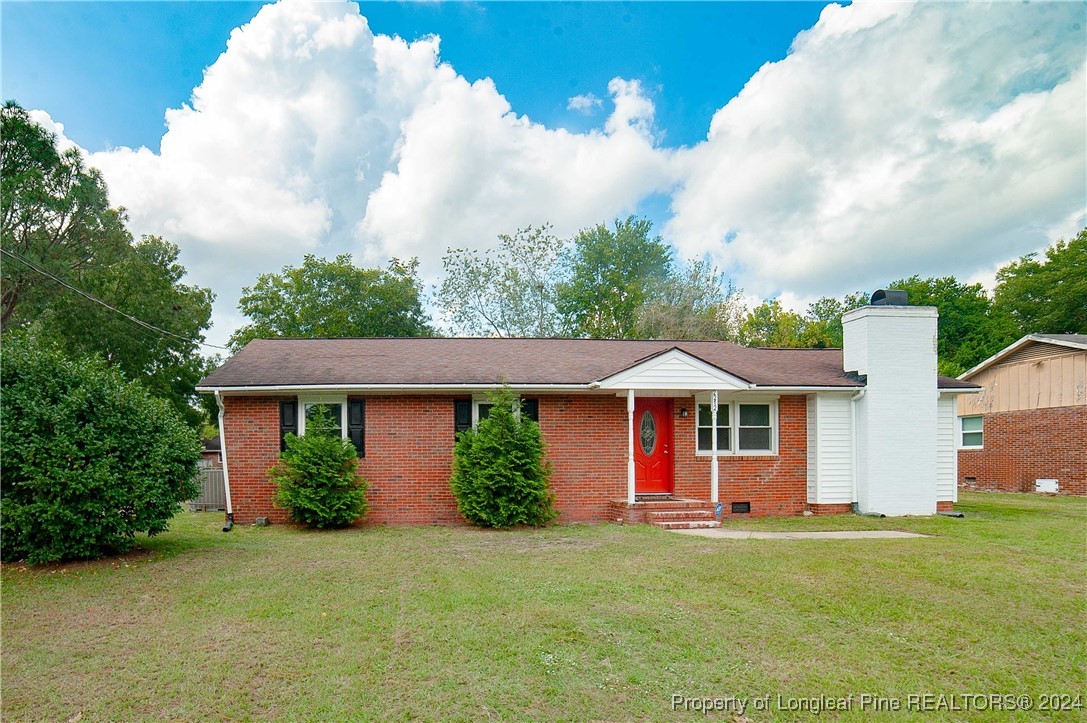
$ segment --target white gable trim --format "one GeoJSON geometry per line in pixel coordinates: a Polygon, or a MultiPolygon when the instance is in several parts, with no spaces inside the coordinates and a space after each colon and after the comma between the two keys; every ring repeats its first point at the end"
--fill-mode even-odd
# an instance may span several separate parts
{"type": "Polygon", "coordinates": [[[752,389],[755,385],[743,380],[678,349],[673,348],[643,361],[634,366],[598,381],[598,389],[667,389],[680,390],[703,389],[738,390],[752,389]]]}
{"type": "Polygon", "coordinates": [[[1076,342],[1071,340],[1048,338],[1042,335],[1030,334],[1020,339],[957,377],[961,380],[967,380],[1011,355],[1021,348],[1031,343],[1046,344],[1078,350],[1087,350],[1087,344],[1076,342]]]}

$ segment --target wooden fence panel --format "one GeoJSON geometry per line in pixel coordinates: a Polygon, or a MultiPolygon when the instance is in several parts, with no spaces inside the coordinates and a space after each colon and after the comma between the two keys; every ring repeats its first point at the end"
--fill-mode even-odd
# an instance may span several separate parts
{"type": "Polygon", "coordinates": [[[199,469],[198,478],[201,484],[201,493],[197,499],[190,501],[190,511],[225,510],[226,497],[224,476],[222,468],[208,468],[199,469]]]}

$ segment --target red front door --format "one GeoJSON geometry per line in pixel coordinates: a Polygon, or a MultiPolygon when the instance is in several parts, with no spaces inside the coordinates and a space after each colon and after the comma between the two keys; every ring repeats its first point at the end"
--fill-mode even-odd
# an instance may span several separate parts
{"type": "Polygon", "coordinates": [[[673,491],[673,466],[671,456],[673,438],[672,399],[635,398],[634,432],[635,490],[638,494],[664,493],[670,495],[673,491]]]}

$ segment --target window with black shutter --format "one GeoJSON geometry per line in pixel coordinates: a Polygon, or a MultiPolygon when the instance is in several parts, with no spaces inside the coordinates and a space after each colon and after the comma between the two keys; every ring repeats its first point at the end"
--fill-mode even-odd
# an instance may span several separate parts
{"type": "Polygon", "coordinates": [[[472,428],[472,399],[456,399],[454,403],[455,437],[463,431],[472,428]]]}
{"type": "Polygon", "coordinates": [[[357,399],[348,400],[348,437],[356,449],[359,458],[365,457],[365,400],[357,399]]]}
{"type": "Polygon", "coordinates": [[[527,418],[539,424],[539,399],[522,399],[521,404],[522,414],[527,418]]]}
{"type": "Polygon", "coordinates": [[[297,401],[286,401],[280,403],[280,450],[283,451],[286,449],[285,437],[288,433],[298,435],[298,426],[297,401]]]}

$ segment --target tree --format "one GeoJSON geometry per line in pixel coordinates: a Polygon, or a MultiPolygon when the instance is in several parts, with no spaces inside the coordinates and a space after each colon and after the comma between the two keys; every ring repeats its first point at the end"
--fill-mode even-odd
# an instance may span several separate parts
{"type": "Polygon", "coordinates": [[[555,307],[555,270],[563,242],[552,234],[550,225],[520,229],[513,235],[501,234],[499,250],[480,253],[463,249],[451,249],[443,259],[445,275],[437,294],[437,302],[445,311],[456,328],[463,333],[481,336],[523,337],[527,336],[546,337],[555,335],[560,327],[555,307]]]}
{"type": "Polygon", "coordinates": [[[710,339],[734,340],[737,336],[740,322],[744,312],[741,294],[718,270],[705,260],[690,261],[674,270],[658,288],[656,294],[637,310],[634,337],[643,338],[687,340],[710,339]]]}
{"type": "Polygon", "coordinates": [[[561,259],[564,278],[557,286],[556,306],[569,335],[596,338],[633,338],[636,334],[635,328],[640,308],[660,292],[661,286],[668,280],[672,269],[670,250],[659,237],[651,237],[651,221],[630,216],[624,221],[615,220],[614,231],[602,224],[580,231],[561,259]]]}
{"type": "Polygon", "coordinates": [[[1044,262],[1036,258],[1037,254],[1028,254],[1000,269],[996,275],[995,308],[1011,317],[1020,336],[1032,333],[1087,333],[1087,228],[1083,228],[1075,238],[1069,241],[1060,239],[1046,250],[1044,262]]]}
{"type": "Polygon", "coordinates": [[[52,274],[74,283],[99,269],[110,265],[126,252],[130,238],[124,227],[123,212],[109,207],[107,189],[97,170],[86,168],[78,150],[73,148],[63,152],[56,148],[56,137],[33,121],[25,110],[13,101],[7,101],[0,111],[0,206],[0,247],[15,255],[5,255],[0,266],[0,324],[7,328],[35,319],[56,292],[56,284],[20,260],[24,259],[52,274]]]}
{"type": "Polygon", "coordinates": [[[268,477],[277,487],[275,498],[276,506],[287,510],[292,520],[315,528],[343,527],[349,525],[366,513],[368,504],[365,493],[367,485],[358,472],[357,453],[353,444],[332,432],[333,422],[326,414],[318,414],[307,421],[306,434],[301,437],[291,434],[285,436],[286,450],[281,454],[279,462],[268,471],[268,477]]]}
{"type": "Polygon", "coordinates": [[[747,346],[778,347],[796,348],[804,346],[801,338],[805,325],[805,320],[801,315],[783,307],[777,298],[763,303],[748,312],[739,329],[739,342],[747,346]]]}
{"type": "Polygon", "coordinates": [[[480,421],[476,429],[468,429],[460,433],[455,447],[451,488],[461,513],[472,524],[489,527],[504,528],[522,524],[541,525],[557,516],[549,486],[550,466],[544,461],[544,450],[538,425],[524,414],[514,414],[516,398],[507,386],[490,394],[492,405],[488,416],[480,421]]]}
{"type": "Polygon", "coordinates": [[[864,292],[860,291],[844,296],[841,300],[831,297],[822,297],[809,305],[804,318],[804,324],[800,336],[800,346],[811,348],[841,348],[843,344],[843,329],[841,317],[849,311],[867,305],[870,296],[864,292]]]}
{"type": "Polygon", "coordinates": [[[992,302],[980,284],[965,284],[952,277],[935,277],[923,279],[916,275],[892,282],[887,288],[900,289],[908,292],[910,306],[936,306],[939,312],[938,329],[938,371],[943,375],[956,376],[999,351],[1016,338],[1016,334],[1008,316],[992,308],[992,302]]]}
{"type": "Polygon", "coordinates": [[[5,561],[24,558],[34,564],[81,558],[94,558],[130,549],[138,532],[152,535],[165,531],[181,501],[194,498],[200,490],[195,478],[200,451],[199,437],[166,402],[151,397],[141,384],[126,381],[119,371],[96,357],[73,358],[20,332],[7,335],[0,363],[0,400],[2,475],[2,557],[5,561]]]}
{"type": "Polygon", "coordinates": [[[253,287],[245,287],[238,308],[253,321],[232,334],[229,344],[235,352],[255,338],[290,337],[395,337],[428,336],[431,332],[421,301],[421,285],[417,277],[418,259],[403,262],[394,258],[385,270],[359,268],[353,265],[349,254],[341,254],[331,261],[306,254],[300,267],[285,266],[279,274],[261,274],[253,287]]]}
{"type": "Polygon", "coordinates": [[[209,372],[208,361],[199,354],[202,333],[210,324],[213,295],[209,289],[184,284],[185,268],[178,262],[179,248],[157,236],[143,236],[113,263],[81,278],[81,288],[117,309],[170,333],[165,334],[137,325],[127,318],[66,289],[58,289],[34,326],[43,339],[49,339],[70,356],[97,354],[130,379],[138,380],[156,396],[169,401],[191,426],[198,426],[204,415],[196,408],[195,384],[209,372]]]}
{"type": "Polygon", "coordinates": [[[106,363],[145,385],[154,395],[167,400],[195,427],[203,415],[193,408],[196,382],[207,372],[207,363],[198,353],[203,331],[210,325],[212,293],[207,289],[181,284],[186,271],[177,261],[178,247],[153,235],[133,244],[122,210],[109,208],[107,188],[96,170],[86,168],[78,149],[59,151],[56,137],[37,124],[13,101],[3,106],[0,145],[2,172],[2,270],[3,324],[5,333],[22,327],[73,357],[99,353],[106,363]],[[72,290],[71,286],[101,300],[115,311],[72,290]],[[146,323],[141,325],[117,311],[146,323]]]}

